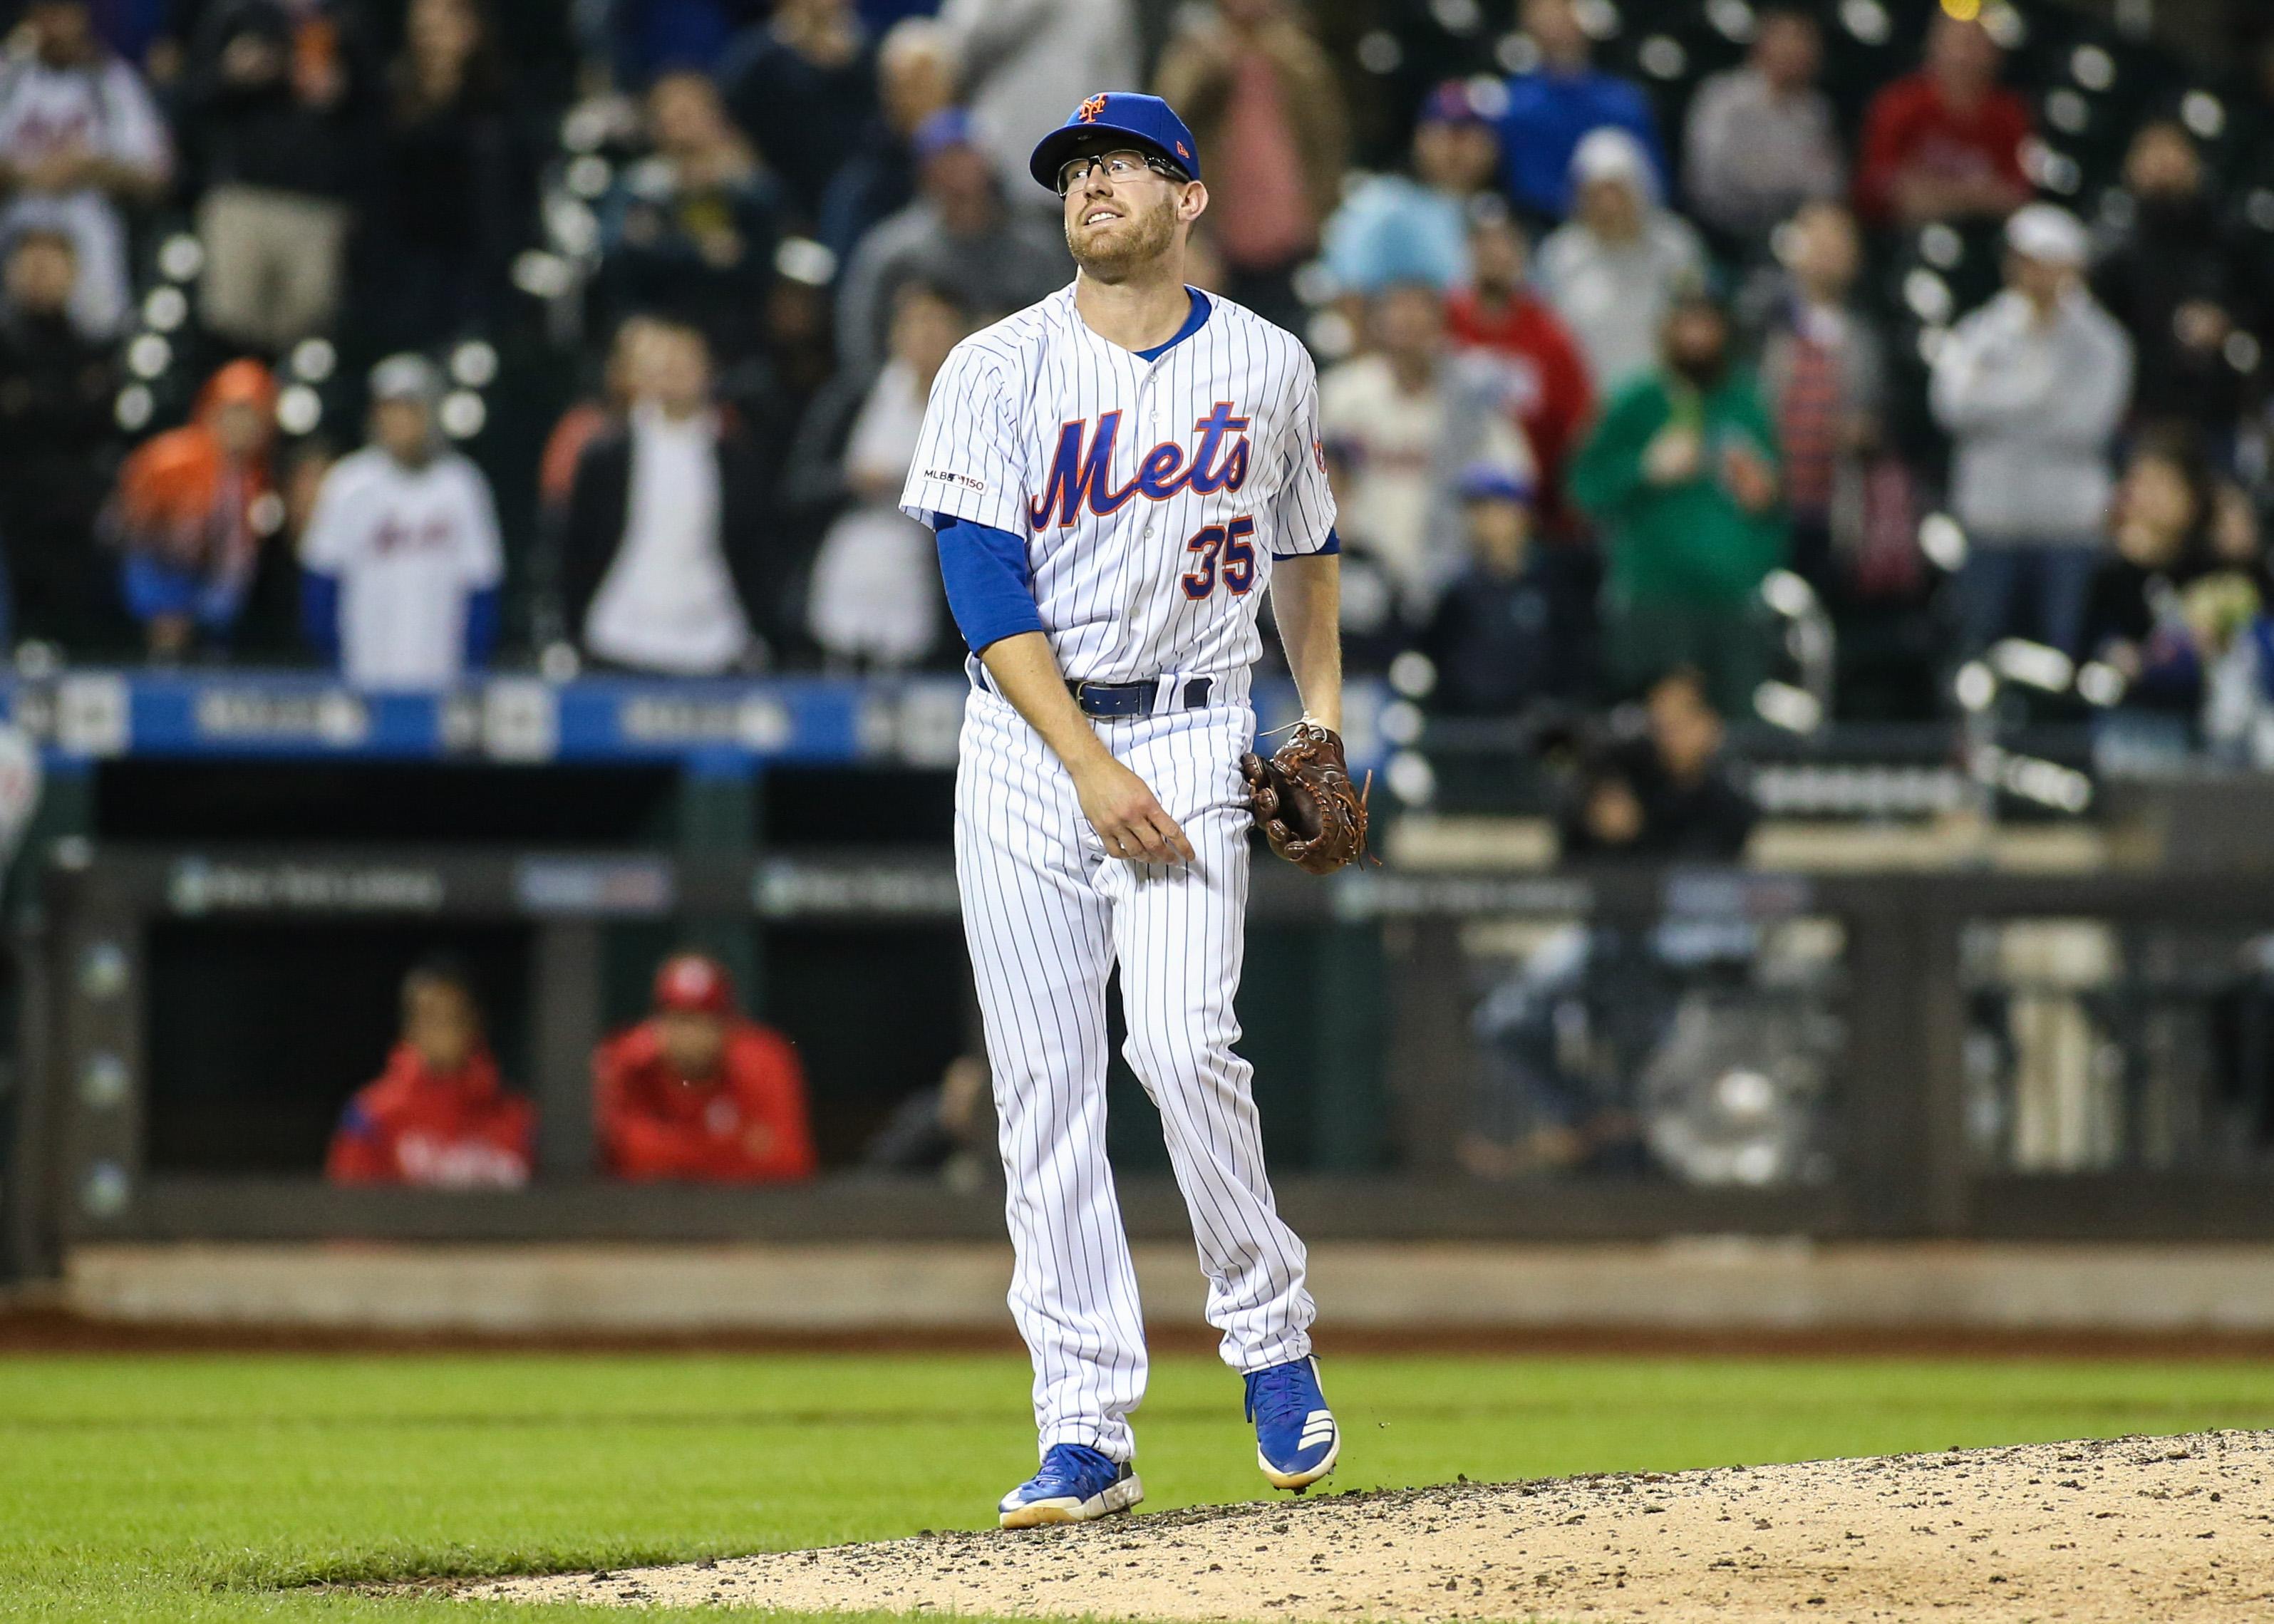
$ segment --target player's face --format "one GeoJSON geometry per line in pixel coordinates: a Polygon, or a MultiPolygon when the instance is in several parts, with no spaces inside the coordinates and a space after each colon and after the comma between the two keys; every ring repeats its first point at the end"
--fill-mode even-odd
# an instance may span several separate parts
{"type": "Polygon", "coordinates": [[[725,1023],[717,1016],[701,1011],[669,1010],[657,1016],[659,1038],[668,1065],[682,1079],[692,1080],[706,1079],[717,1071],[725,1045],[725,1023]]]}
{"type": "Polygon", "coordinates": [[[417,400],[399,399],[379,402],[373,410],[373,437],[390,455],[401,462],[415,462],[423,457],[428,448],[431,428],[427,408],[417,400]]]}
{"type": "Polygon", "coordinates": [[[1073,178],[1064,197],[1064,223],[1069,252],[1086,272],[1111,279],[1161,258],[1172,246],[1179,222],[1197,215],[1203,195],[1196,183],[1179,183],[1148,166],[1141,154],[1109,154],[1098,162],[1085,164],[1088,172],[1073,178]]]}
{"type": "Polygon", "coordinates": [[[479,1020],[464,990],[446,981],[422,980],[412,984],[405,997],[405,1038],[433,1071],[454,1072],[467,1062],[479,1041],[479,1020]]]}

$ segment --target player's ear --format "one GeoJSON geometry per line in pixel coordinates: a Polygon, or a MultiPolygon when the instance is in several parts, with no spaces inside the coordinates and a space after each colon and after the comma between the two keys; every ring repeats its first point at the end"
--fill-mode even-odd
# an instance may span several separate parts
{"type": "Polygon", "coordinates": [[[1187,222],[1196,221],[1205,210],[1209,201],[1209,194],[1203,183],[1196,180],[1186,184],[1178,206],[1178,218],[1187,222]]]}

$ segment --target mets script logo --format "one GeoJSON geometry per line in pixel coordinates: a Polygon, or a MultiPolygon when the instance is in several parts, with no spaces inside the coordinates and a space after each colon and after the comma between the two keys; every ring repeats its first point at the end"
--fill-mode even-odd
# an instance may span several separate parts
{"type": "Polygon", "coordinates": [[[1244,483],[1249,463],[1248,418],[1233,416],[1234,402],[1220,400],[1193,426],[1200,438],[1187,462],[1185,446],[1163,440],[1141,457],[1133,478],[1117,488],[1111,480],[1121,411],[1103,413],[1092,435],[1086,418],[1064,422],[1043,497],[1028,505],[1029,525],[1037,531],[1049,525],[1071,526],[1082,508],[1102,517],[1116,512],[1134,496],[1163,501],[1187,489],[1198,494],[1238,491],[1244,483]]]}
{"type": "Polygon", "coordinates": [[[1107,106],[1107,95],[1101,94],[1088,98],[1081,104],[1076,116],[1079,121],[1087,124],[1095,122],[1105,113],[1107,106]]]}

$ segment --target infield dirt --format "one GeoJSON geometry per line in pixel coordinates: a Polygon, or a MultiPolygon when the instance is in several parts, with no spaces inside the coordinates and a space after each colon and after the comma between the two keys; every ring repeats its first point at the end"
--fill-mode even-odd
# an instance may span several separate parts
{"type": "Polygon", "coordinates": [[[2187,1624],[2274,1617],[2274,1432],[2229,1432],[1662,1474],[1617,1474],[1515,1485],[1471,1485],[1186,1510],[1021,1533],[954,1533],[680,1567],[486,1582],[463,1592],[489,1598],[680,1605],[1159,1620],[1641,1619],[1670,1624],[1839,1620],[2187,1624]]]}

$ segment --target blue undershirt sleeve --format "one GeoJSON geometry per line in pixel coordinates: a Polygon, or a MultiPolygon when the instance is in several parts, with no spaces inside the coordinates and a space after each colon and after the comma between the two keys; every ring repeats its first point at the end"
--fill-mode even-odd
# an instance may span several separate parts
{"type": "Polygon", "coordinates": [[[1314,552],[1307,553],[1274,553],[1275,560],[1281,561],[1300,558],[1337,555],[1342,548],[1337,531],[1330,526],[1325,541],[1314,552]]]}
{"type": "Polygon", "coordinates": [[[1033,594],[1025,542],[1009,532],[943,514],[934,514],[936,538],[945,594],[955,621],[968,647],[975,653],[1005,637],[1044,629],[1033,594]]]}

